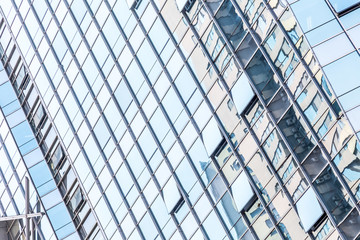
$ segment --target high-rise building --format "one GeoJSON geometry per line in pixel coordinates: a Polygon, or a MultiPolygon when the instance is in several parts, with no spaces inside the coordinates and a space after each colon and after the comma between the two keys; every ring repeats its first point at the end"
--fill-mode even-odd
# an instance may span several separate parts
{"type": "Polygon", "coordinates": [[[172,239],[249,240],[360,239],[360,1],[355,0],[0,0],[0,235],[1,239],[65,240],[122,239],[172,239]],[[25,177],[30,178],[30,190],[26,191],[25,177]],[[24,200],[27,191],[30,201],[24,200]]]}

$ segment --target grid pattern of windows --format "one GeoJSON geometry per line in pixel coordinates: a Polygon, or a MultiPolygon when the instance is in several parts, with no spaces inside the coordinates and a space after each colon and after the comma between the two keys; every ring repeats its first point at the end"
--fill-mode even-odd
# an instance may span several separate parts
{"type": "Polygon", "coordinates": [[[358,3],[352,0],[348,7],[339,1],[325,0],[197,0],[191,1],[169,0],[148,0],[136,1],[114,0],[9,0],[1,2],[0,41],[0,57],[8,80],[0,80],[0,88],[13,93],[13,99],[0,96],[1,108],[14,135],[21,134],[15,141],[25,164],[24,169],[30,176],[36,189],[36,198],[46,215],[47,225],[38,223],[39,239],[272,239],[359,239],[360,184],[359,103],[358,99],[360,55],[358,3]]]}

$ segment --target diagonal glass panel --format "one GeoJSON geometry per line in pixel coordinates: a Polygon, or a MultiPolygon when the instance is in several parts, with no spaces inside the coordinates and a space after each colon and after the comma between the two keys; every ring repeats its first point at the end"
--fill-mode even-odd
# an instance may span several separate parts
{"type": "Polygon", "coordinates": [[[317,199],[314,191],[310,187],[299,200],[296,204],[296,207],[303,227],[305,231],[305,232],[309,231],[312,226],[316,223],[323,214],[324,212],[319,203],[317,199]]]}
{"type": "Polygon", "coordinates": [[[248,181],[246,174],[242,172],[232,185],[231,188],[233,195],[234,200],[238,211],[242,211],[248,204],[254,196],[254,193],[248,181]]]}
{"type": "Polygon", "coordinates": [[[242,74],[231,90],[231,92],[233,99],[235,105],[239,115],[241,114],[246,107],[250,102],[254,96],[255,95],[248,81],[249,81],[246,75],[247,74],[242,74]]]}
{"type": "Polygon", "coordinates": [[[180,194],[178,189],[174,178],[172,176],[164,187],[162,193],[163,193],[163,197],[168,213],[171,214],[174,212],[181,203],[183,200],[181,194],[180,194]]]}
{"type": "Polygon", "coordinates": [[[205,148],[209,157],[213,154],[223,139],[223,137],[220,131],[214,118],[212,118],[208,123],[202,132],[202,137],[205,148]]]}

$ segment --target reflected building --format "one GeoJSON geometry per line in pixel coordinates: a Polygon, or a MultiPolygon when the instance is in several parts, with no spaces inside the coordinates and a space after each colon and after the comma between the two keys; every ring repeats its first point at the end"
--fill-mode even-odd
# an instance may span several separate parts
{"type": "Polygon", "coordinates": [[[0,238],[45,240],[156,239],[237,239],[245,240],[360,239],[360,127],[359,120],[360,12],[360,1],[311,0],[47,0],[8,0],[0,4],[0,238]],[[31,231],[26,235],[25,177],[31,179],[29,207],[31,231]]]}

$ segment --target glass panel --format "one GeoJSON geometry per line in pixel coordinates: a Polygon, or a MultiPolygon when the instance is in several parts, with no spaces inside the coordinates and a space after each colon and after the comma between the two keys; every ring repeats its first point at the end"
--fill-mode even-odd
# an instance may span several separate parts
{"type": "Polygon", "coordinates": [[[303,228],[300,224],[300,220],[294,209],[291,209],[289,212],[280,223],[278,226],[282,233],[286,240],[296,239],[306,239],[307,236],[303,229],[303,228]]]}
{"type": "Polygon", "coordinates": [[[215,17],[223,31],[226,37],[230,42],[234,48],[236,48],[247,32],[244,29],[244,25],[238,13],[235,9],[231,1],[227,0],[224,1],[224,2],[216,14],[215,17]]]}
{"type": "Polygon", "coordinates": [[[252,200],[244,211],[244,213],[246,217],[250,223],[253,223],[262,211],[264,208],[259,199],[253,199],[253,202],[252,200]]]}
{"type": "Polygon", "coordinates": [[[211,156],[219,145],[223,139],[223,137],[214,118],[212,118],[208,123],[202,132],[202,136],[203,142],[207,152],[208,156],[211,156]]]}
{"type": "Polygon", "coordinates": [[[254,196],[254,193],[248,181],[246,174],[242,172],[232,185],[231,188],[233,195],[234,200],[238,211],[242,211],[242,209],[246,208],[247,205],[254,196]]]}
{"type": "Polygon", "coordinates": [[[333,161],[336,165],[350,188],[358,200],[360,199],[360,191],[359,193],[360,185],[360,150],[360,146],[355,136],[350,140],[350,141],[346,143],[342,150],[337,154],[333,161]]]}
{"type": "Polygon", "coordinates": [[[279,192],[269,205],[269,209],[277,222],[284,216],[291,207],[291,206],[288,199],[283,190],[280,190],[279,192]]]}
{"type": "Polygon", "coordinates": [[[50,162],[51,167],[53,170],[58,167],[59,163],[60,163],[64,156],[64,153],[60,144],[56,147],[56,148],[51,158],[51,164],[50,162]]]}
{"type": "Polygon", "coordinates": [[[292,72],[287,81],[287,84],[294,97],[297,98],[310,81],[310,78],[302,64],[300,64],[296,67],[295,71],[292,72]]]}
{"type": "Polygon", "coordinates": [[[266,140],[262,146],[266,154],[270,160],[275,169],[278,169],[290,154],[289,151],[278,133],[275,129],[266,140]]]}
{"type": "Polygon", "coordinates": [[[207,3],[210,8],[213,12],[215,12],[217,8],[218,8],[221,3],[221,0],[206,0],[207,3]]]}
{"type": "Polygon", "coordinates": [[[328,79],[336,94],[339,96],[345,93],[354,88],[359,86],[359,80],[360,74],[357,68],[360,64],[360,59],[357,53],[354,52],[330,64],[324,68],[325,74],[327,75],[328,79]],[[343,84],[343,79],[346,79],[346,84],[343,84]]]}
{"type": "Polygon", "coordinates": [[[334,18],[334,16],[325,1],[302,0],[296,2],[292,5],[292,9],[300,25],[305,33],[312,29],[317,27],[322,24],[334,18]]]}
{"type": "Polygon", "coordinates": [[[259,92],[266,102],[273,96],[279,87],[278,81],[275,77],[274,74],[271,69],[264,57],[260,51],[258,51],[250,62],[248,66],[246,67],[247,73],[248,73],[250,78],[259,92]]]}
{"type": "Polygon", "coordinates": [[[163,194],[165,204],[169,214],[172,214],[179,206],[179,204],[183,201],[182,196],[181,196],[177,187],[177,185],[174,178],[172,176],[164,187],[162,192],[163,194]]]}
{"type": "Polygon", "coordinates": [[[313,46],[318,44],[325,40],[330,38],[342,32],[339,22],[335,19],[328,22],[323,25],[319,26],[319,27],[312,30],[306,34],[308,40],[310,45],[313,46]]]}
{"type": "Polygon", "coordinates": [[[260,143],[261,143],[268,137],[274,126],[269,117],[267,113],[263,112],[261,116],[259,118],[255,123],[252,128],[260,143]]]}
{"type": "Polygon", "coordinates": [[[307,158],[304,162],[303,165],[304,169],[311,179],[312,180],[320,173],[327,163],[327,162],[326,158],[324,154],[320,149],[319,147],[316,147],[312,152],[307,158]]]}
{"type": "Polygon", "coordinates": [[[337,59],[349,53],[354,50],[354,48],[346,35],[347,34],[342,33],[342,34],[336,36],[320,44],[313,48],[315,54],[320,64],[324,66],[332,61],[337,59]],[[339,46],[335,48],[332,47],[335,46],[339,46]]]}
{"type": "MultiPolygon", "coordinates": [[[[262,42],[269,32],[269,31],[274,25],[275,24],[270,12],[267,8],[264,8],[264,3],[260,3],[259,7],[254,12],[253,10],[254,17],[251,22],[257,19],[255,23],[253,24],[253,28],[256,32],[256,36],[257,36],[259,41],[262,42]],[[261,10],[264,9],[263,11],[261,10]]],[[[252,2],[254,1],[250,1],[248,2],[252,2]]]]}
{"type": "Polygon", "coordinates": [[[282,131],[286,138],[290,146],[294,149],[295,153],[300,160],[304,159],[304,158],[310,151],[314,145],[309,136],[307,135],[308,131],[306,127],[303,119],[296,113],[292,106],[279,123],[279,127],[283,130],[282,131]]]}
{"type": "Polygon", "coordinates": [[[302,194],[304,193],[307,188],[308,184],[303,175],[303,173],[299,170],[297,170],[293,176],[285,183],[285,187],[288,191],[289,193],[292,197],[294,201],[297,201],[302,194]]]}
{"type": "MultiPolygon", "coordinates": [[[[206,232],[208,237],[211,239],[223,239],[223,238],[226,234],[224,230],[221,226],[221,224],[219,220],[214,211],[211,212],[211,213],[205,221],[204,220],[203,226],[206,232]],[[212,227],[214,226],[219,226],[216,228],[212,227]]],[[[203,239],[203,237],[199,238],[202,239],[203,239]]],[[[195,239],[194,237],[193,239],[195,239]]]]}
{"type": "Polygon", "coordinates": [[[229,156],[231,157],[226,157],[228,158],[227,161],[222,169],[222,171],[226,179],[228,184],[231,184],[235,179],[238,175],[241,170],[241,165],[239,160],[233,155],[229,156]]]}
{"type": "Polygon", "coordinates": [[[268,107],[269,111],[271,112],[274,117],[276,121],[281,117],[290,105],[290,101],[288,96],[284,90],[282,89],[280,89],[278,93],[276,95],[272,100],[268,107]]]}
{"type": "Polygon", "coordinates": [[[246,167],[246,169],[252,177],[257,187],[262,193],[266,195],[267,193],[265,187],[268,183],[272,177],[273,175],[267,163],[263,157],[260,152],[257,152],[251,160],[246,167]]]}
{"type": "Polygon", "coordinates": [[[324,212],[319,203],[314,192],[310,187],[299,200],[296,204],[296,207],[303,227],[306,233],[310,230],[310,229],[318,220],[323,214],[324,212]]]}
{"type": "Polygon", "coordinates": [[[246,75],[247,74],[242,74],[235,84],[231,90],[231,92],[234,102],[235,105],[239,115],[241,115],[244,110],[255,95],[250,85],[249,84],[249,80],[246,75]]]}
{"type": "Polygon", "coordinates": [[[349,239],[353,239],[359,234],[360,230],[360,221],[359,219],[360,217],[358,212],[355,208],[351,213],[344,221],[340,226],[340,228],[345,235],[349,239]]]}
{"type": "Polygon", "coordinates": [[[291,48],[284,35],[281,31],[279,27],[275,27],[273,30],[265,40],[264,45],[266,51],[270,57],[278,71],[284,78],[288,77],[299,61],[294,54],[291,48]]]}
{"type": "Polygon", "coordinates": [[[321,116],[325,111],[328,105],[325,102],[323,98],[316,89],[315,85],[311,82],[304,90],[300,95],[297,100],[301,108],[304,112],[305,115],[311,124],[313,124],[318,121],[321,116]]]}
{"type": "Polygon", "coordinates": [[[314,182],[315,187],[319,193],[325,205],[330,212],[333,216],[336,222],[340,222],[347,214],[352,208],[352,203],[348,196],[345,196],[344,190],[341,184],[335,176],[333,172],[330,167],[327,167],[319,176],[314,182]]]}
{"type": "Polygon", "coordinates": [[[80,188],[78,188],[75,192],[70,201],[69,206],[72,211],[75,212],[80,205],[84,200],[84,198],[82,192],[80,188]]]}
{"type": "Polygon", "coordinates": [[[329,0],[330,4],[332,5],[336,12],[338,12],[338,13],[352,7],[356,5],[360,2],[359,0],[349,0],[345,1],[337,0],[329,0]]]}
{"type": "Polygon", "coordinates": [[[302,56],[304,56],[309,49],[309,47],[303,35],[299,25],[289,8],[287,9],[286,9],[282,16],[281,15],[280,21],[291,40],[295,45],[296,48],[300,50],[301,57],[302,56]]]}
{"type": "Polygon", "coordinates": [[[330,240],[332,238],[326,238],[332,230],[333,228],[333,226],[328,218],[326,220],[320,224],[319,225],[316,229],[313,230],[313,234],[316,240],[324,239],[325,238],[330,240]]]}
{"type": "Polygon", "coordinates": [[[235,225],[241,216],[237,210],[232,198],[229,192],[227,192],[222,198],[219,202],[216,207],[223,219],[228,229],[232,228],[235,224],[234,230],[235,228],[236,236],[238,237],[242,235],[246,228],[246,227],[242,220],[240,220],[239,224],[235,225]]]}
{"type": "Polygon", "coordinates": [[[271,230],[273,228],[273,224],[270,219],[268,215],[264,210],[253,225],[253,227],[255,231],[259,238],[260,239],[264,239],[271,230]]]}
{"type": "Polygon", "coordinates": [[[238,57],[245,67],[257,48],[257,46],[254,40],[250,34],[247,34],[246,36],[240,45],[236,52],[237,57],[238,57]]]}
{"type": "Polygon", "coordinates": [[[297,164],[293,158],[291,157],[290,156],[280,168],[279,167],[278,173],[283,183],[284,183],[291,177],[293,173],[296,169],[297,168],[297,164]]]}

